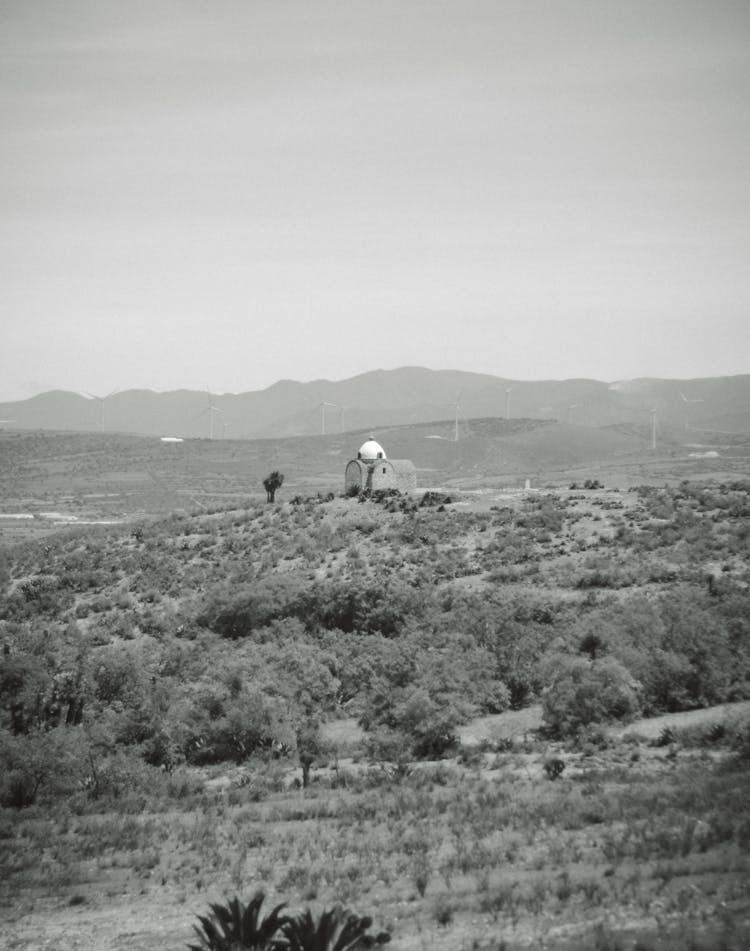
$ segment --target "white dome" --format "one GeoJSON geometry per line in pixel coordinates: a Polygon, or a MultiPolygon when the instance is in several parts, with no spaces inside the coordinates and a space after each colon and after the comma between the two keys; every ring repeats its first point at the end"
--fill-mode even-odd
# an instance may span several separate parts
{"type": "Polygon", "coordinates": [[[365,460],[374,460],[379,458],[383,459],[387,458],[385,452],[378,442],[371,438],[370,437],[360,448],[358,454],[358,458],[365,460]]]}

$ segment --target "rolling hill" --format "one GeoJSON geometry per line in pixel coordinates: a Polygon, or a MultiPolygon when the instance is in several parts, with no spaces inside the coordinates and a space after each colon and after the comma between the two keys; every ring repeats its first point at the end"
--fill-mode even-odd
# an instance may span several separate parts
{"type": "Polygon", "coordinates": [[[711,433],[750,433],[750,375],[686,380],[643,379],[611,383],[584,379],[533,381],[515,381],[489,375],[459,371],[406,367],[388,371],[378,370],[340,381],[321,380],[304,383],[284,379],[263,390],[221,394],[184,390],[159,393],[148,390],[125,390],[100,399],[63,391],[50,391],[22,401],[0,404],[0,425],[10,429],[135,433],[143,435],[242,439],[273,438],[359,430],[459,418],[505,417],[552,420],[594,428],[627,423],[637,431],[649,429],[652,408],[663,431],[682,431],[686,441],[701,441],[711,433]]]}
{"type": "MultiPolygon", "coordinates": [[[[120,521],[147,514],[204,510],[229,504],[245,504],[249,498],[262,496],[262,479],[275,468],[285,475],[281,501],[311,494],[342,493],[345,467],[369,433],[367,428],[341,433],[258,439],[188,439],[166,443],[153,436],[100,432],[0,431],[0,548],[24,538],[45,536],[63,524],[120,521]]],[[[709,451],[682,444],[683,430],[659,434],[657,450],[652,451],[649,426],[588,427],[548,419],[461,418],[456,441],[455,419],[379,427],[374,431],[391,458],[409,458],[416,464],[418,489],[473,490],[477,501],[493,491],[520,488],[528,478],[534,488],[595,479],[623,487],[647,483],[666,484],[689,478],[717,479],[728,482],[746,477],[750,436],[727,438],[709,451]]]]}

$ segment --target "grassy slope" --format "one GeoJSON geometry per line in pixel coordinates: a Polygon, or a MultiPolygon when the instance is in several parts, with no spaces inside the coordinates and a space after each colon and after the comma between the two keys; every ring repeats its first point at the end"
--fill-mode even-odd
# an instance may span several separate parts
{"type": "MultiPolygon", "coordinates": [[[[631,741],[603,751],[563,752],[569,767],[555,784],[543,779],[542,760],[557,751],[530,737],[530,744],[458,765],[420,768],[399,782],[351,763],[338,773],[322,770],[308,794],[284,789],[291,766],[258,764],[154,776],[150,794],[132,793],[100,814],[94,802],[77,809],[44,805],[2,815],[3,905],[9,947],[184,948],[192,916],[226,893],[262,886],[293,903],[347,901],[394,931],[394,948],[454,948],[503,938],[518,946],[543,939],[560,948],[573,934],[595,946],[594,923],[606,918],[608,931],[640,929],[652,937],[675,933],[676,948],[694,931],[715,947],[719,933],[728,946],[741,948],[747,916],[748,772],[741,764],[716,773],[716,753],[682,748],[655,750],[631,741]]],[[[500,569],[507,591],[529,592],[583,609],[591,595],[576,580],[599,570],[635,571],[625,589],[615,586],[603,597],[618,599],[635,583],[649,594],[703,583],[703,562],[686,558],[680,538],[648,555],[602,544],[623,524],[645,531],[643,505],[635,495],[613,491],[560,493],[567,514],[560,531],[533,533],[534,568],[491,554],[491,542],[501,526],[488,523],[493,505],[532,515],[538,496],[496,492],[464,496],[450,512],[418,515],[424,528],[439,532],[429,561],[418,532],[405,542],[399,533],[407,516],[341,499],[327,505],[221,511],[144,525],[145,538],[133,538],[127,529],[67,533],[12,552],[11,590],[42,573],[59,577],[68,558],[86,558],[85,569],[109,572],[75,594],[71,617],[96,651],[110,644],[140,644],[155,660],[178,643],[177,628],[193,621],[204,590],[252,564],[272,573],[299,572],[308,577],[375,575],[409,578],[428,567],[438,587],[466,582],[481,595],[500,569]],[[648,580],[650,564],[669,565],[661,580],[648,580]]],[[[746,556],[705,545],[704,563],[719,559],[737,583],[747,583],[746,556]]],[[[732,517],[702,512],[708,538],[725,545],[732,517]]],[[[227,644],[201,636],[204,667],[228,651],[227,644]]],[[[342,736],[343,750],[351,752],[357,737],[342,736]]],[[[532,713],[520,711],[526,730],[532,713]]]]}
{"type": "Polygon", "coordinates": [[[230,785],[213,784],[211,792],[190,792],[156,812],[157,799],[130,814],[36,816],[3,831],[5,847],[14,850],[22,872],[4,881],[7,948],[177,949],[186,946],[192,916],[225,895],[265,888],[273,899],[321,907],[339,900],[374,915],[377,928],[393,930],[395,949],[478,947],[525,947],[544,939],[547,947],[610,947],[640,934],[644,947],[719,947],[746,947],[748,849],[747,770],[724,768],[720,774],[697,753],[651,750],[632,744],[597,754],[567,757],[567,773],[554,784],[542,778],[542,751],[493,755],[468,768],[448,764],[423,767],[399,782],[344,766],[320,775],[309,792],[268,792],[259,803],[251,786],[241,785],[244,770],[234,770],[230,785]]]}

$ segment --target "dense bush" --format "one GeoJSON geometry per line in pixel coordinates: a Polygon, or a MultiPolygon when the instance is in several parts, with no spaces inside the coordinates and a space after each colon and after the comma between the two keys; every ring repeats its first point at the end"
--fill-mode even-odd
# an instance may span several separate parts
{"type": "Polygon", "coordinates": [[[454,696],[452,703],[437,702],[420,686],[401,691],[398,697],[385,701],[382,696],[373,698],[373,704],[379,704],[378,720],[371,720],[366,713],[363,722],[370,728],[382,725],[388,728],[395,744],[417,758],[439,757],[454,748],[457,742],[456,727],[467,719],[471,709],[454,696]]]}
{"type": "Polygon", "coordinates": [[[198,623],[213,630],[222,637],[231,639],[248,636],[255,630],[266,626],[275,619],[294,616],[301,610],[302,584],[295,575],[271,575],[238,591],[231,591],[225,586],[215,591],[197,618],[198,623]]]}
{"type": "Polygon", "coordinates": [[[616,721],[627,721],[634,718],[640,710],[640,686],[620,663],[611,658],[592,661],[582,657],[552,656],[546,663],[550,681],[542,695],[544,725],[549,734],[557,738],[572,737],[588,725],[616,721]]]}
{"type": "Polygon", "coordinates": [[[74,595],[67,587],[60,584],[56,577],[37,576],[24,581],[10,595],[0,600],[0,620],[12,621],[42,616],[52,617],[59,616],[71,607],[74,602],[74,595]]]}
{"type": "Polygon", "coordinates": [[[85,706],[90,694],[89,688],[86,651],[74,633],[74,643],[71,650],[67,649],[70,645],[51,642],[45,638],[35,640],[30,636],[29,651],[8,650],[0,663],[0,724],[15,733],[23,733],[42,726],[53,727],[61,724],[76,725],[81,722],[85,706]]]}
{"type": "Polygon", "coordinates": [[[66,795],[75,790],[84,770],[85,751],[81,743],[80,731],[58,726],[50,730],[36,729],[21,738],[0,729],[0,805],[21,808],[34,804],[40,797],[52,798],[66,795]]]}
{"type": "Polygon", "coordinates": [[[226,638],[244,637],[278,619],[295,618],[303,622],[308,629],[336,629],[344,632],[381,633],[387,636],[397,636],[407,616],[418,614],[425,597],[410,585],[372,581],[339,581],[310,584],[294,573],[268,576],[238,593],[230,593],[224,588],[216,592],[198,617],[200,623],[226,638]]]}
{"type": "Polygon", "coordinates": [[[570,608],[543,595],[508,595],[501,589],[491,589],[483,594],[482,598],[471,597],[462,592],[447,589],[442,596],[443,615],[438,621],[443,626],[463,631],[489,654],[487,673],[507,688],[509,704],[516,710],[531,701],[543,687],[539,672],[539,663],[555,636],[560,637],[570,623],[570,608]]]}
{"type": "Polygon", "coordinates": [[[720,597],[713,597],[702,589],[698,591],[687,589],[649,599],[641,594],[592,610],[576,624],[575,630],[581,641],[595,636],[601,645],[601,652],[609,653],[625,666],[642,687],[643,712],[649,714],[689,709],[743,698],[750,695],[750,599],[745,590],[729,589],[720,597]]]}

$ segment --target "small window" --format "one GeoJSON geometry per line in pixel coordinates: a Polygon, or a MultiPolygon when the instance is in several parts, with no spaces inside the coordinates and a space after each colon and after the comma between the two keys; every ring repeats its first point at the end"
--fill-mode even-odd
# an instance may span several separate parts
{"type": "Polygon", "coordinates": [[[386,475],[386,467],[383,467],[382,471],[384,475],[385,473],[386,475]]]}

